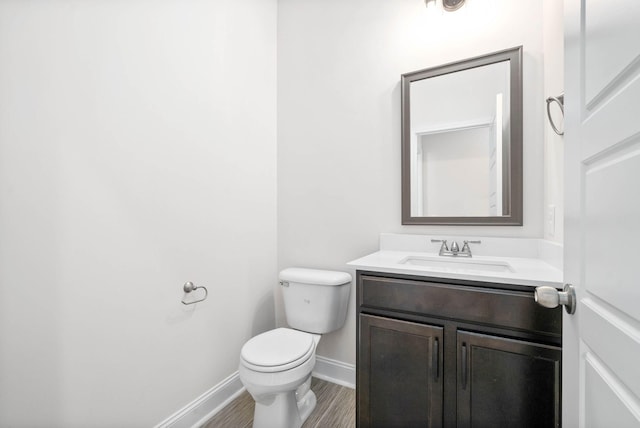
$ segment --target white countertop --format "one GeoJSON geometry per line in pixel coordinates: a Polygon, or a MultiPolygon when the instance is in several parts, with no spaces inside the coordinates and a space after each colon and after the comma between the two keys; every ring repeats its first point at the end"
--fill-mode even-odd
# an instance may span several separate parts
{"type": "Polygon", "coordinates": [[[347,263],[350,266],[360,270],[444,278],[532,286],[549,285],[555,287],[562,287],[562,271],[539,259],[514,257],[501,257],[475,256],[468,261],[508,263],[513,271],[507,272],[486,272],[466,270],[449,269],[445,267],[433,267],[405,264],[400,262],[408,257],[422,257],[435,258],[439,257],[444,260],[451,259],[453,257],[440,256],[436,253],[431,253],[382,250],[347,263]]]}

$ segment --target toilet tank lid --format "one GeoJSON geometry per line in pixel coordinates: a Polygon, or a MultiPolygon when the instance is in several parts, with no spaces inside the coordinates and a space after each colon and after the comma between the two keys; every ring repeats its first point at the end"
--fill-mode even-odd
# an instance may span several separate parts
{"type": "Polygon", "coordinates": [[[282,270],[279,275],[279,279],[282,281],[320,285],[334,286],[343,285],[351,282],[352,278],[350,274],[345,272],[314,269],[293,267],[282,270]]]}

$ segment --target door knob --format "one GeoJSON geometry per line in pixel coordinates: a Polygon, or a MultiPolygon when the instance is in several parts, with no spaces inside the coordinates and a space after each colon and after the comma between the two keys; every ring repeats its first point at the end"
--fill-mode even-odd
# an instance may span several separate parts
{"type": "Polygon", "coordinates": [[[534,295],[534,300],[540,305],[549,308],[554,308],[560,305],[564,305],[567,313],[571,314],[575,313],[576,307],[576,297],[574,287],[569,284],[565,284],[563,291],[559,291],[555,288],[550,286],[540,286],[535,288],[534,295]]]}

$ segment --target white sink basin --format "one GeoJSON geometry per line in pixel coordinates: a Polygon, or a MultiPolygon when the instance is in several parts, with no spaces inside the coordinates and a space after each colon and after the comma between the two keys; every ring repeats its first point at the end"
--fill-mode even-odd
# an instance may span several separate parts
{"type": "Polygon", "coordinates": [[[445,259],[441,257],[415,256],[408,256],[400,261],[399,264],[418,266],[442,271],[457,272],[515,272],[509,263],[505,262],[467,259],[456,259],[458,258],[445,259]]]}

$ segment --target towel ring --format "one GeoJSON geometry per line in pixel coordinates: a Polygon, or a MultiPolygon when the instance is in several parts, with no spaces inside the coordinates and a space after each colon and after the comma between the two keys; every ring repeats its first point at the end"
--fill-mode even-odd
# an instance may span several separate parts
{"type": "Polygon", "coordinates": [[[552,102],[556,102],[559,106],[562,113],[564,119],[564,93],[563,93],[556,97],[550,97],[546,99],[547,107],[547,113],[550,124],[555,133],[561,136],[564,136],[564,131],[560,131],[556,126],[551,116],[550,106],[552,102]]]}
{"type": "Polygon", "coordinates": [[[195,290],[199,289],[203,289],[205,292],[204,296],[200,299],[189,302],[185,302],[184,297],[181,302],[185,305],[189,305],[204,301],[207,298],[208,294],[208,290],[203,286],[196,286],[192,282],[188,281],[183,286],[183,291],[187,294],[188,294],[195,290]]]}

